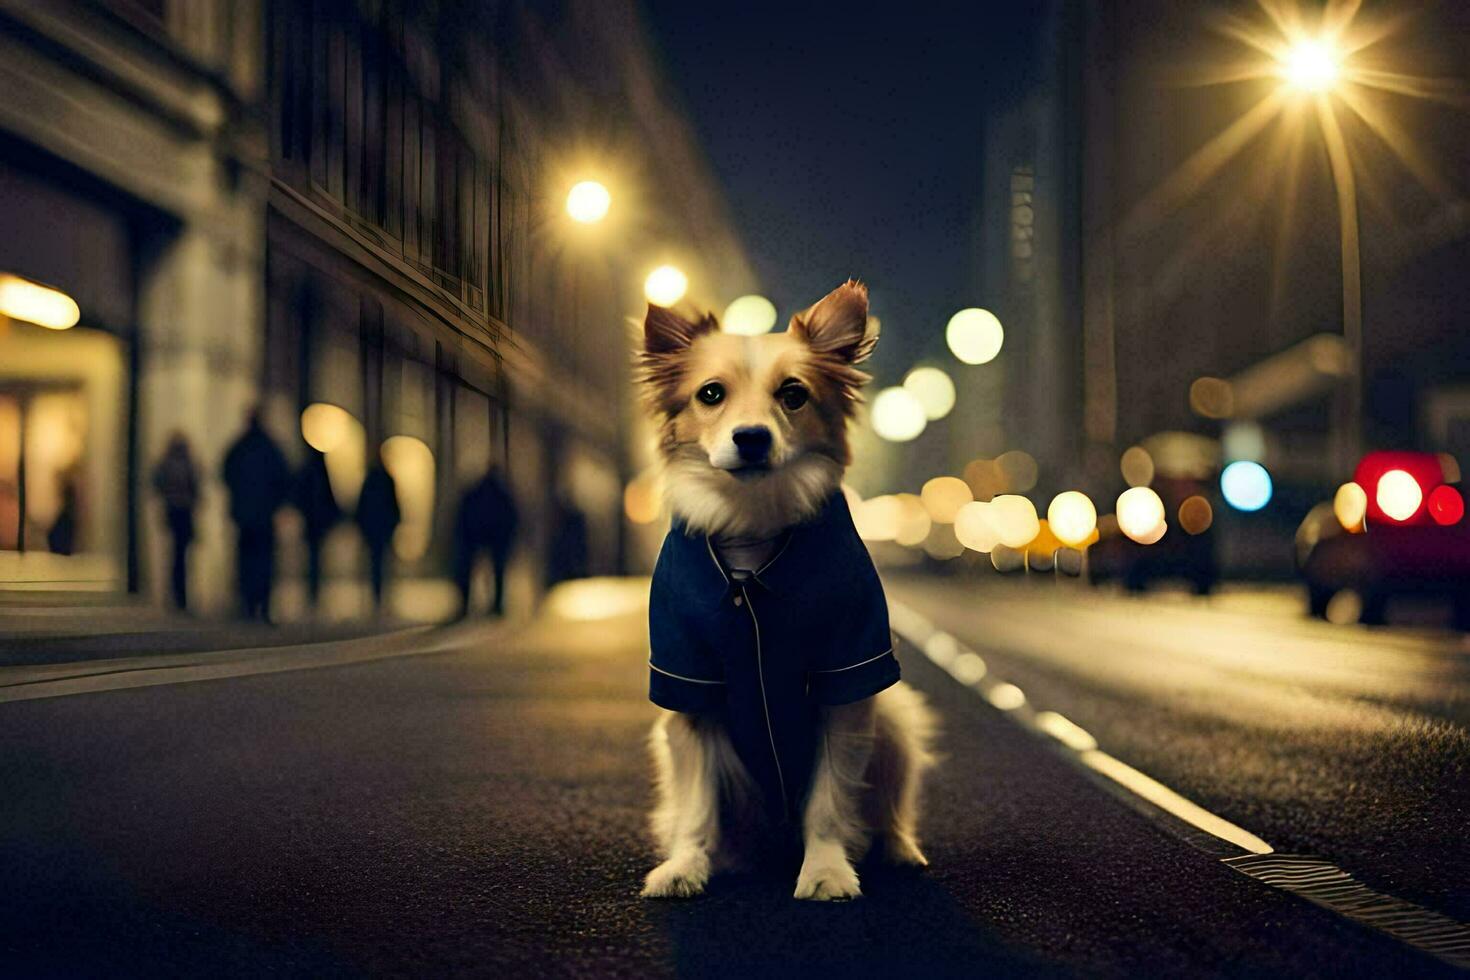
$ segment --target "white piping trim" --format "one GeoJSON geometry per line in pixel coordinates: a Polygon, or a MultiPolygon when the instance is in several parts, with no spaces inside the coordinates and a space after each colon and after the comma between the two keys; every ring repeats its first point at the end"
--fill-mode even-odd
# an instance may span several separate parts
{"type": "Polygon", "coordinates": [[[705,535],[705,539],[708,552],[718,571],[719,571],[727,586],[730,584],[730,580],[715,552],[709,535],[705,535]]]}
{"type": "Polygon", "coordinates": [[[722,685],[727,682],[723,680],[709,680],[692,678],[677,674],[659,667],[650,660],[647,665],[653,670],[659,673],[679,680],[697,684],[712,685],[722,685]]]}
{"type": "Polygon", "coordinates": [[[892,647],[875,656],[861,662],[843,667],[830,669],[809,671],[812,673],[818,673],[820,674],[841,672],[857,668],[881,659],[886,656],[890,655],[893,651],[892,647]]]}
{"type": "Polygon", "coordinates": [[[794,529],[788,531],[785,541],[779,551],[752,574],[757,577],[763,573],[773,565],[776,561],[782,557],[789,546],[794,535],[794,529]]]}
{"type": "Polygon", "coordinates": [[[783,773],[771,723],[763,673],[763,658],[759,624],[745,587],[742,585],[740,589],[744,604],[751,617],[755,632],[758,678],[761,689],[763,708],[771,747],[777,771],[782,800],[783,814],[789,814],[789,806],[783,773]]]}

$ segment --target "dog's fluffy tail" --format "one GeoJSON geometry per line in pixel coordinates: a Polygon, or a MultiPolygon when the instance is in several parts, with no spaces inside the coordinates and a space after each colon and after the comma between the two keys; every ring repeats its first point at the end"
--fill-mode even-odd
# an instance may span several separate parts
{"type": "Polygon", "coordinates": [[[918,847],[917,830],[920,786],[923,774],[937,763],[933,747],[938,731],[938,718],[921,694],[904,683],[899,683],[876,695],[875,745],[866,776],[872,790],[867,797],[869,805],[865,818],[888,857],[901,863],[926,863],[918,847]]]}

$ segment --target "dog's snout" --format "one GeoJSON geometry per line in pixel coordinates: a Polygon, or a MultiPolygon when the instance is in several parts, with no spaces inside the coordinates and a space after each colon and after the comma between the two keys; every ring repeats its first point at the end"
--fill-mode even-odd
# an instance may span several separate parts
{"type": "Polygon", "coordinates": [[[767,459],[773,440],[771,430],[765,426],[745,426],[734,429],[732,436],[742,463],[761,463],[767,459]]]}

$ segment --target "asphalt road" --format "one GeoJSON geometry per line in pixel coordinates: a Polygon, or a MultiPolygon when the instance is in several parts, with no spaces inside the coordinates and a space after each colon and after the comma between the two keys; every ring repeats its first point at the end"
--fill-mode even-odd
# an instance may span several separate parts
{"type": "Polygon", "coordinates": [[[993,674],[1021,687],[1035,707],[1059,711],[1094,735],[1104,749],[1272,844],[1277,850],[1327,857],[1372,887],[1470,922],[1470,637],[1450,632],[1332,625],[1245,602],[1114,597],[1047,583],[987,583],[913,578],[890,581],[891,591],[980,651],[993,674]]]}
{"type": "Polygon", "coordinates": [[[641,740],[655,712],[645,699],[643,628],[637,612],[590,622],[544,620],[513,640],[466,633],[461,650],[346,666],[0,704],[0,972],[17,976],[215,975],[780,976],[817,971],[847,976],[1100,975],[1438,975],[1449,968],[1386,937],[1236,873],[1098,787],[1063,757],[911,651],[903,651],[905,675],[929,695],[945,718],[944,761],[928,793],[925,873],[863,868],[864,899],[834,906],[793,901],[794,867],[717,880],[703,899],[654,903],[636,897],[642,875],[655,860],[642,829],[650,795],[641,740]]]}

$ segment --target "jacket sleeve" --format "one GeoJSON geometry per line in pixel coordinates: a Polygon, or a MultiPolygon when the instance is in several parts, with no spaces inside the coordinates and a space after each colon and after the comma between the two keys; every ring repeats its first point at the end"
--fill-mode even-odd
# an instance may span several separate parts
{"type": "Polygon", "coordinates": [[[724,707],[726,688],[723,667],[717,655],[699,636],[687,618],[681,614],[681,603],[677,602],[669,585],[667,567],[662,559],[655,571],[649,603],[650,647],[650,700],[666,709],[691,713],[715,711],[724,707]]]}
{"type": "Polygon", "coordinates": [[[842,615],[833,617],[829,642],[824,643],[808,674],[809,695],[816,703],[829,706],[847,704],[870,697],[900,680],[900,670],[889,625],[886,602],[881,585],[869,561],[860,570],[847,594],[842,615]]]}

